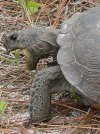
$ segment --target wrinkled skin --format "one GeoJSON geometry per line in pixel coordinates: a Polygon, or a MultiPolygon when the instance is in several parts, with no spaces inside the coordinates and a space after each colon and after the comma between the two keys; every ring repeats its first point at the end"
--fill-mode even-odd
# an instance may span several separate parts
{"type": "MultiPolygon", "coordinates": [[[[26,58],[26,62],[29,70],[35,69],[39,59],[49,57],[47,56],[52,56],[54,60],[54,63],[50,64],[50,67],[45,68],[42,70],[37,72],[35,76],[31,87],[30,90],[31,99],[29,108],[30,114],[30,121],[35,122],[45,120],[51,117],[51,94],[53,93],[65,91],[73,91],[74,87],[70,85],[63,75],[59,65],[56,62],[57,54],[59,47],[57,43],[56,42],[57,32],[55,32],[51,29],[47,30],[47,29],[38,28],[35,28],[31,29],[26,29],[16,32],[14,32],[2,38],[2,42],[7,50],[9,52],[16,49],[22,49],[26,58]]],[[[81,96],[81,98],[83,104],[84,100],[81,96]]]]}
{"type": "Polygon", "coordinates": [[[11,33],[7,35],[4,34],[1,40],[1,41],[9,54],[10,50],[11,51],[18,49],[24,50],[23,51],[23,52],[26,57],[26,65],[28,70],[32,70],[36,68],[37,62],[38,64],[39,59],[43,58],[47,58],[48,56],[52,56],[53,58],[53,63],[51,63],[51,65],[56,63],[57,65],[56,58],[56,57],[59,47],[56,42],[57,34],[58,34],[58,30],[50,28],[46,28],[42,27],[44,28],[30,28],[17,31],[11,33]]]}
{"type": "Polygon", "coordinates": [[[30,118],[29,123],[34,122],[34,123],[37,122],[43,121],[51,118],[51,94],[55,93],[66,92],[64,91],[72,92],[76,93],[78,98],[79,98],[79,102],[80,104],[84,104],[88,105],[86,101],[80,95],[74,87],[69,83],[68,82],[63,75],[59,65],[55,65],[57,66],[53,66],[45,68],[42,70],[36,73],[35,77],[34,75],[34,81],[33,79],[32,85],[30,89],[30,91],[31,99],[29,108],[30,114],[30,118]]]}

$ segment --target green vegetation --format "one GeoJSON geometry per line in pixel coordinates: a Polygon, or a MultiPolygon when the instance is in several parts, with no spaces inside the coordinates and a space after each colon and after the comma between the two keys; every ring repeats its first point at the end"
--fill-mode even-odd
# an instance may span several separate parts
{"type": "Polygon", "coordinates": [[[4,57],[4,55],[0,55],[0,61],[14,64],[18,65],[19,64],[20,54],[20,50],[18,49],[14,51],[11,53],[15,56],[11,58],[11,57],[5,55],[4,57]]]}
{"type": "Polygon", "coordinates": [[[18,49],[14,51],[14,58],[15,56],[14,61],[17,65],[18,65],[20,57],[20,53],[19,49],[18,49]]]}
{"type": "Polygon", "coordinates": [[[7,104],[9,104],[5,101],[1,100],[0,103],[0,115],[3,115],[7,107],[7,104]]]}
{"type": "Polygon", "coordinates": [[[78,103],[80,102],[80,98],[74,88],[71,93],[71,95],[75,102],[78,103]]]}
{"type": "Polygon", "coordinates": [[[43,5],[42,4],[35,2],[34,2],[31,0],[15,0],[18,1],[21,6],[24,10],[27,15],[28,12],[28,15],[32,15],[38,12],[39,8],[43,5]]]}

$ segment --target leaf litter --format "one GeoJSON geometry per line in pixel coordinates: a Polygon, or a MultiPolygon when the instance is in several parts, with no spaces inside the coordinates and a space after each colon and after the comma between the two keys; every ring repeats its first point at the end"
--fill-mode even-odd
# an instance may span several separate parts
{"type": "MultiPolygon", "coordinates": [[[[30,98],[29,93],[29,89],[30,87],[36,71],[27,71],[25,67],[25,58],[22,54],[18,64],[11,61],[15,57],[11,52],[9,56],[5,54],[2,44],[0,44],[0,101],[7,101],[7,107],[5,111],[1,117],[0,115],[0,134],[100,134],[100,111],[93,108],[77,104],[71,96],[70,93],[66,93],[63,99],[63,93],[55,94],[52,98],[52,118],[50,121],[33,124],[27,128],[25,125],[28,121],[29,117],[28,107],[30,98]]],[[[75,1],[65,0],[59,1],[61,0],[37,0],[44,6],[39,9],[38,13],[34,14],[31,18],[33,25],[44,26],[51,26],[59,28],[64,18],[69,18],[75,13],[79,11],[83,12],[91,7],[93,7],[99,3],[99,1],[93,0],[79,0],[75,1]]],[[[8,32],[24,28],[32,26],[31,25],[27,17],[21,8],[18,3],[17,3],[12,0],[0,0],[0,37],[3,32],[8,32]]],[[[40,61],[38,65],[37,70],[39,70],[46,66],[46,59],[40,61]]]]}

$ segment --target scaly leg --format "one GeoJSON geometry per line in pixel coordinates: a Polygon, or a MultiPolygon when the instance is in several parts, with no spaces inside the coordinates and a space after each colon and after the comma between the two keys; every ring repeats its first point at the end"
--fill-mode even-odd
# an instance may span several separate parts
{"type": "Polygon", "coordinates": [[[64,81],[65,79],[65,84],[67,88],[67,82],[62,74],[61,69],[60,71],[60,66],[58,65],[56,66],[48,67],[43,69],[43,70],[38,72],[35,77],[33,81],[33,83],[31,89],[30,88],[31,95],[30,110],[29,108],[30,114],[30,119],[34,122],[43,120],[48,119],[51,115],[51,92],[58,92],[59,91],[63,89],[59,89],[61,88],[54,85],[58,84],[59,86],[63,84],[59,84],[59,82],[62,83],[59,81],[62,81],[61,77],[62,77],[64,81]],[[52,91],[51,90],[52,88],[52,91]]]}

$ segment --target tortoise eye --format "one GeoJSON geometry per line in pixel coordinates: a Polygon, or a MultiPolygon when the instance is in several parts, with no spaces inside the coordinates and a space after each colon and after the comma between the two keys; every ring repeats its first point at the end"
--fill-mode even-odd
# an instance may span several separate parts
{"type": "Polygon", "coordinates": [[[16,40],[18,36],[18,34],[17,33],[13,33],[13,34],[9,36],[10,40],[16,41],[16,40]]]}

